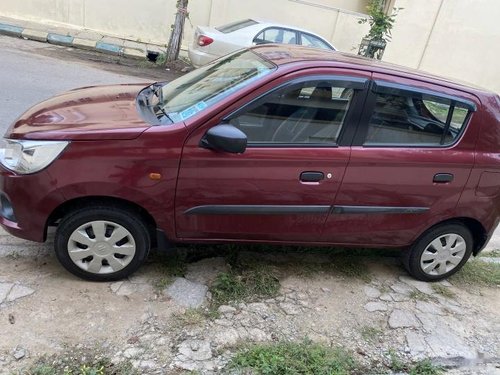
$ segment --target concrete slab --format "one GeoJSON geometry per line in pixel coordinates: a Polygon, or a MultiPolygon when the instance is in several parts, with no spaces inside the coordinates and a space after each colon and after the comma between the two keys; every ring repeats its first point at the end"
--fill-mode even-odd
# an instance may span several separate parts
{"type": "Polygon", "coordinates": [[[96,43],[98,43],[94,40],[84,39],[78,38],[74,38],[73,43],[72,45],[77,48],[92,50],[94,50],[96,47],[96,43]]]}
{"type": "Polygon", "coordinates": [[[142,43],[126,40],[125,40],[123,44],[124,47],[127,48],[139,50],[144,52],[145,54],[146,49],[146,45],[142,43]]]}
{"type": "Polygon", "coordinates": [[[143,59],[147,58],[146,57],[146,52],[144,51],[139,50],[131,48],[124,48],[122,52],[122,55],[130,58],[143,59]]]}
{"type": "Polygon", "coordinates": [[[25,38],[42,42],[47,42],[48,32],[44,31],[37,30],[31,29],[25,29],[22,33],[22,37],[25,38]]]}

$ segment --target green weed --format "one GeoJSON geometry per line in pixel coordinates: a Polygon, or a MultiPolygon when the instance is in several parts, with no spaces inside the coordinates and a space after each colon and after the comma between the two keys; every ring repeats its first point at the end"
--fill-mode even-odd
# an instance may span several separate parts
{"type": "Polygon", "coordinates": [[[301,343],[283,342],[275,344],[267,344],[255,345],[239,351],[231,361],[228,367],[241,370],[251,370],[254,374],[271,375],[348,375],[354,373],[358,367],[357,363],[349,353],[343,349],[339,348],[332,348],[306,341],[301,343]]]}

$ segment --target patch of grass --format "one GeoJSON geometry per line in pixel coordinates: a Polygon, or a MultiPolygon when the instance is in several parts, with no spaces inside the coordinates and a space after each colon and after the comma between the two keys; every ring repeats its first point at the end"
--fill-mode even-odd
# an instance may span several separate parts
{"type": "Polygon", "coordinates": [[[158,259],[156,259],[155,263],[157,266],[160,275],[153,283],[154,287],[159,291],[164,289],[172,282],[174,278],[179,277],[183,277],[185,274],[187,269],[187,265],[183,257],[177,255],[173,256],[163,255],[158,255],[158,259]]]}
{"type": "Polygon", "coordinates": [[[167,57],[165,53],[160,53],[157,58],[155,62],[156,65],[162,66],[166,64],[166,57],[167,57]]]}
{"type": "Polygon", "coordinates": [[[413,363],[408,363],[401,359],[395,351],[392,349],[387,352],[389,358],[389,362],[388,366],[392,371],[397,372],[404,372],[410,375],[439,375],[443,373],[442,367],[434,365],[430,360],[426,359],[413,363]]]}
{"type": "Polygon", "coordinates": [[[466,263],[462,269],[454,275],[450,277],[450,281],[464,285],[471,285],[488,286],[492,287],[500,285],[500,264],[484,262],[480,260],[473,260],[466,263]]]}
{"type": "Polygon", "coordinates": [[[363,326],[361,329],[361,335],[364,340],[368,342],[373,343],[377,342],[379,337],[383,334],[382,330],[378,328],[370,326],[363,326]]]}
{"type": "Polygon", "coordinates": [[[416,363],[412,365],[411,366],[409,370],[409,375],[439,375],[444,373],[443,368],[439,366],[434,365],[430,360],[426,359],[416,363]]]}
{"type": "Polygon", "coordinates": [[[398,372],[406,370],[407,367],[404,361],[400,359],[400,358],[397,354],[393,349],[391,349],[387,352],[389,359],[389,363],[388,367],[392,370],[398,372]]]}
{"type": "Polygon", "coordinates": [[[248,301],[260,298],[269,298],[277,295],[280,288],[279,280],[272,267],[266,264],[258,263],[233,266],[231,271],[219,273],[210,288],[212,296],[212,303],[216,306],[227,304],[231,302],[248,301]]]}
{"type": "Polygon", "coordinates": [[[359,279],[365,282],[371,282],[371,275],[368,268],[361,257],[339,256],[334,258],[333,257],[333,261],[332,268],[333,272],[347,278],[352,278],[359,279]]]}
{"type": "Polygon", "coordinates": [[[47,356],[43,356],[36,360],[30,368],[18,373],[24,375],[139,375],[139,372],[133,367],[131,363],[127,361],[117,364],[112,363],[110,359],[97,353],[92,352],[88,350],[82,349],[70,350],[58,355],[47,356]]]}
{"type": "Polygon", "coordinates": [[[441,295],[447,298],[449,298],[451,299],[456,297],[455,293],[449,288],[439,284],[434,283],[433,285],[432,283],[432,288],[436,293],[441,295]]]}
{"type": "Polygon", "coordinates": [[[246,349],[240,350],[232,359],[229,365],[230,368],[241,370],[249,370],[256,374],[269,375],[346,375],[358,373],[359,366],[350,354],[342,348],[332,348],[306,341],[301,343],[283,342],[275,344],[263,344],[251,346],[246,349]]]}
{"type": "Polygon", "coordinates": [[[195,326],[200,324],[204,321],[206,317],[206,313],[201,309],[188,308],[183,314],[175,314],[174,317],[177,322],[183,326],[195,326]]]}
{"type": "Polygon", "coordinates": [[[481,252],[479,256],[481,257],[485,257],[500,258],[500,249],[495,249],[491,251],[485,251],[481,252]]]}

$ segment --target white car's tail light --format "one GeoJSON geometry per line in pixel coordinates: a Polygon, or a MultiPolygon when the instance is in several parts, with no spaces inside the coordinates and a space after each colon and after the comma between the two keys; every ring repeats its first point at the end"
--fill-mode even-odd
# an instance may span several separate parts
{"type": "Polygon", "coordinates": [[[204,35],[200,35],[198,38],[198,45],[201,46],[206,46],[210,44],[214,41],[213,39],[209,37],[204,35]]]}

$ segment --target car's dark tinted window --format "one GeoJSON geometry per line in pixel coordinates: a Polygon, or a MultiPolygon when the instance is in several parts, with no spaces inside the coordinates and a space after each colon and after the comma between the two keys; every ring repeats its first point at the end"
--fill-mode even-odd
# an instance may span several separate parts
{"type": "Polygon", "coordinates": [[[399,94],[377,93],[375,107],[369,123],[368,133],[364,145],[427,145],[431,146],[448,145],[454,142],[459,135],[468,117],[468,109],[462,104],[451,99],[428,95],[412,95],[406,91],[399,94]]]}
{"type": "Polygon", "coordinates": [[[241,29],[247,27],[252,26],[258,24],[256,21],[249,19],[241,21],[240,21],[221,26],[216,28],[219,31],[223,33],[230,33],[241,29]]]}
{"type": "Polygon", "coordinates": [[[342,128],[353,94],[353,89],[340,87],[334,81],[316,80],[292,85],[272,92],[246,111],[231,120],[231,124],[237,127],[247,135],[249,145],[256,144],[262,145],[291,144],[335,144],[342,128]]]}

